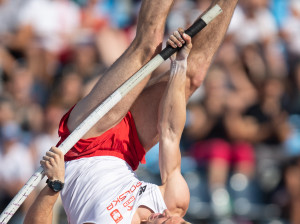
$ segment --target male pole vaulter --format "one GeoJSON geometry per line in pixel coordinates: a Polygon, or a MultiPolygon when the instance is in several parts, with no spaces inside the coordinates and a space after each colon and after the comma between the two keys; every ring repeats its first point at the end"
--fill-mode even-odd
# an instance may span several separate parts
{"type": "MultiPolygon", "coordinates": [[[[68,168],[82,165],[88,170],[96,167],[88,163],[88,158],[97,159],[102,156],[116,157],[125,160],[134,171],[139,163],[143,161],[145,153],[157,142],[158,138],[157,126],[158,122],[158,109],[160,100],[168,82],[163,80],[156,83],[144,89],[148,79],[145,79],[125,97],[78,142],[64,158],[68,161],[66,180],[75,188],[79,186],[81,181],[92,182],[94,178],[85,180],[86,172],[76,179],[68,174],[68,168]]],[[[164,26],[167,14],[172,4],[171,0],[162,1],[156,0],[145,0],[142,4],[139,19],[136,38],[127,50],[112,66],[98,82],[90,94],[78,103],[62,120],[60,128],[60,134],[63,141],[90,112],[102,101],[111,94],[113,90],[126,80],[153,56],[160,47],[163,36],[164,26]]],[[[223,38],[238,0],[213,0],[212,4],[218,3],[223,10],[223,14],[215,20],[203,31],[194,38],[194,47],[189,56],[187,75],[185,86],[187,99],[202,82],[213,57],[223,38]]],[[[105,208],[112,211],[111,216],[115,221],[119,222],[122,215],[119,210],[112,209],[124,199],[121,191],[120,195],[105,208]]],[[[169,210],[173,214],[184,215],[185,209],[175,206],[169,210]]],[[[75,197],[68,198],[68,191],[65,187],[63,194],[64,203],[69,199],[71,203],[76,201],[75,197]]],[[[72,207],[65,207],[68,212],[72,213],[72,207]]],[[[82,186],[75,191],[81,191],[86,188],[82,186]]],[[[131,188],[143,189],[142,186],[135,186],[131,188]]],[[[93,197],[87,193],[84,198],[93,197]]],[[[178,31],[173,35],[178,37],[178,31]]],[[[95,211],[89,210],[89,214],[95,211]]],[[[89,204],[87,199],[85,205],[89,204]]],[[[145,208],[152,212],[150,208],[145,208]]]]}
{"type": "MultiPolygon", "coordinates": [[[[64,165],[63,154],[59,149],[54,147],[43,158],[41,163],[50,181],[66,182],[62,194],[64,205],[68,215],[69,223],[181,223],[187,223],[181,218],[185,213],[188,207],[190,197],[188,187],[180,171],[181,158],[179,144],[186,117],[186,104],[185,87],[187,63],[187,58],[192,47],[191,39],[188,35],[181,33],[177,37],[172,34],[167,43],[175,48],[180,45],[187,43],[178,53],[173,55],[172,60],[169,81],[161,100],[158,113],[159,121],[158,130],[159,134],[160,152],[159,156],[162,185],[158,186],[138,180],[131,168],[124,160],[113,156],[100,156],[79,160],[75,163],[69,162],[66,166],[67,172],[65,180],[64,176],[64,165]],[[73,184],[74,180],[80,182],[80,184],[73,184]]],[[[59,189],[51,185],[44,188],[30,209],[24,223],[52,223],[52,208],[58,196],[59,189]]]]}

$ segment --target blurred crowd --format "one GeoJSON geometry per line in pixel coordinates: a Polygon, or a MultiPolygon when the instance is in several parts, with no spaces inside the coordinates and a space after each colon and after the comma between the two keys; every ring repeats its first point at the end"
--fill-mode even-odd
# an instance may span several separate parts
{"type": "MultiPolygon", "coordinates": [[[[189,185],[191,193],[191,203],[185,219],[193,223],[246,224],[300,224],[300,41],[300,0],[240,0],[227,34],[202,86],[193,96],[188,104],[187,120],[181,143],[182,155],[182,171],[189,185]]],[[[81,98],[86,95],[103,72],[118,58],[129,45],[134,37],[138,11],[141,0],[0,0],[0,184],[0,213],[39,166],[39,161],[46,151],[58,142],[57,128],[62,115],[81,98]]],[[[177,0],[168,18],[166,29],[166,35],[179,27],[188,27],[210,4],[212,0],[177,0]]],[[[159,183],[158,156],[157,145],[146,158],[148,162],[137,171],[143,180],[159,183]]],[[[37,192],[33,192],[10,223],[20,223],[37,192]]],[[[58,203],[55,223],[66,223],[64,212],[58,203]]],[[[164,72],[169,65],[163,65],[155,72],[164,72]]]]}

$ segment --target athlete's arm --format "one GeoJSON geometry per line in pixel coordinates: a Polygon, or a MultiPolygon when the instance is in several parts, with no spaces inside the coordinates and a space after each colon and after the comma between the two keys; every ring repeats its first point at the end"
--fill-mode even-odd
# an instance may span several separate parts
{"type": "Polygon", "coordinates": [[[187,210],[190,196],[188,187],[186,182],[182,176],[180,167],[181,163],[181,156],[179,146],[180,140],[184,126],[186,117],[186,101],[185,90],[186,80],[187,58],[192,46],[191,39],[188,35],[184,34],[182,29],[179,29],[180,32],[176,31],[168,40],[168,44],[175,48],[178,46],[181,47],[181,35],[187,44],[176,54],[171,57],[171,71],[168,85],[161,100],[159,110],[159,121],[158,125],[160,152],[159,153],[159,162],[162,185],[160,188],[169,211],[174,215],[178,215],[183,216],[187,210]]]}
{"type": "MultiPolygon", "coordinates": [[[[26,215],[25,219],[24,224],[52,224],[53,207],[59,195],[59,192],[55,192],[46,185],[39,194],[35,201],[31,206],[29,210],[26,215]]],[[[65,171],[64,162],[64,156],[62,152],[57,147],[52,147],[50,151],[49,150],[40,162],[44,170],[45,174],[49,180],[58,180],[64,183],[64,175],[65,171]]]]}

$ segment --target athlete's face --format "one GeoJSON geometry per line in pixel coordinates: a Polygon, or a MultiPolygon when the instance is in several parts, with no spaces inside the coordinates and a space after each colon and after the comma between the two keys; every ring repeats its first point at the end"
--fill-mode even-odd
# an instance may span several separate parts
{"type": "Polygon", "coordinates": [[[148,218],[147,224],[179,224],[183,222],[185,220],[178,216],[171,216],[169,211],[165,209],[163,213],[152,213],[148,218]]]}

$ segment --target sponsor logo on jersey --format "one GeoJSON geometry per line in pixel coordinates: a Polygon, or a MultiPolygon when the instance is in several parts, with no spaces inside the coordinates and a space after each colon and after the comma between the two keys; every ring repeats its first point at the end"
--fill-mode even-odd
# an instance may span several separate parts
{"type": "Polygon", "coordinates": [[[135,201],[135,197],[133,196],[131,197],[124,203],[123,204],[124,207],[127,207],[127,210],[130,211],[132,210],[133,206],[130,206],[131,203],[135,201]]]}
{"type": "Polygon", "coordinates": [[[110,215],[115,222],[115,223],[119,223],[123,218],[123,217],[119,211],[118,209],[115,210],[110,213],[110,215]]]}
{"type": "Polygon", "coordinates": [[[125,200],[127,196],[130,196],[133,192],[134,194],[135,190],[139,188],[142,184],[143,183],[139,182],[136,184],[132,185],[132,187],[128,190],[121,194],[113,201],[108,205],[110,206],[107,206],[107,210],[111,210],[115,207],[120,203],[125,200]]]}
{"type": "Polygon", "coordinates": [[[139,196],[145,192],[147,185],[140,187],[139,193],[138,194],[139,196]]]}

